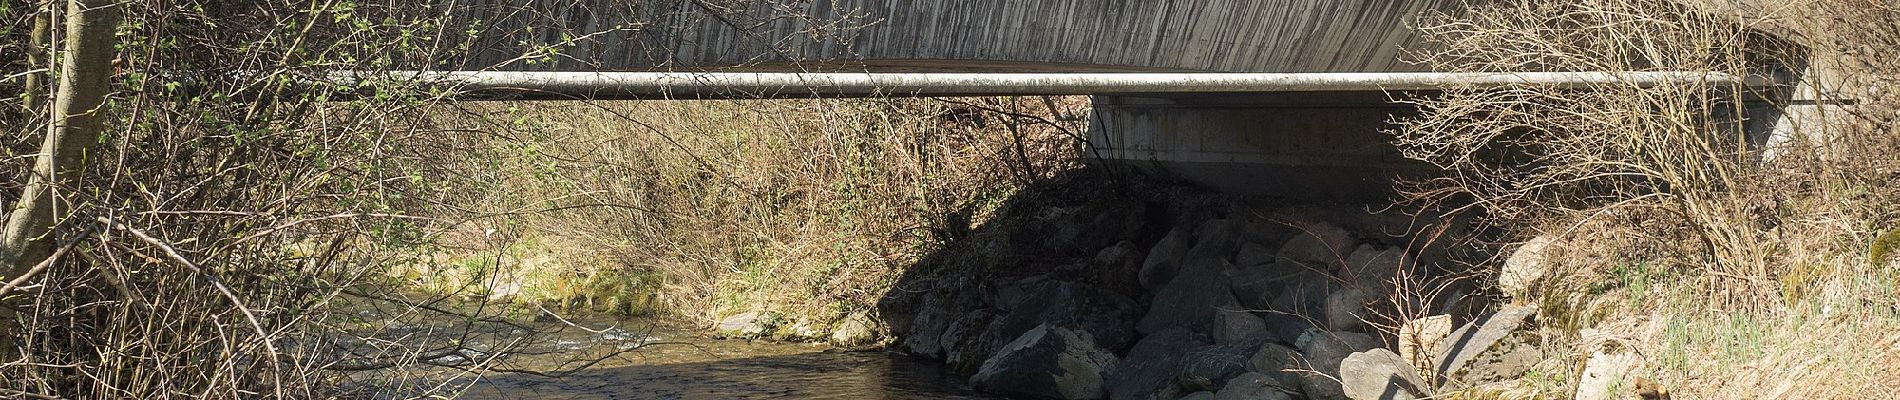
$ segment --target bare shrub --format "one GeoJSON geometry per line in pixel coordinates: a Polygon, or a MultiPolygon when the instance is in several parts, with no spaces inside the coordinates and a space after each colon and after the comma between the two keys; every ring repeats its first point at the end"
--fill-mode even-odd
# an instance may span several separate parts
{"type": "MultiPolygon", "coordinates": [[[[1403,119],[1395,133],[1405,155],[1443,167],[1448,176],[1419,185],[1415,197],[1432,201],[1467,199],[1497,219],[1516,222],[1574,221],[1623,207],[1657,210],[1665,216],[1646,222],[1690,227],[1708,259],[1684,261],[1705,266],[1714,274],[1740,280],[1740,288],[1765,289],[1767,249],[1759,245],[1763,229],[1746,200],[1762,170],[1744,123],[1747,103],[1764,97],[1744,86],[1711,80],[1648,86],[1631,82],[1607,84],[1580,90],[1510,88],[1486,90],[1452,89],[1442,96],[1416,99],[1423,111],[1418,117],[1403,119]]],[[[1664,0],[1603,0],[1578,2],[1536,1],[1473,9],[1469,14],[1442,18],[1421,28],[1444,50],[1421,54],[1422,61],[1442,70],[1502,72],[1533,70],[1582,71],[1705,71],[1736,76],[1775,75],[1777,56],[1797,49],[1723,17],[1664,0]]]]}
{"type": "MultiPolygon", "coordinates": [[[[486,175],[494,185],[455,200],[454,205],[493,212],[526,211],[511,219],[524,234],[544,243],[560,243],[562,259],[594,254],[600,262],[567,269],[572,278],[621,270],[653,278],[662,286],[626,289],[662,293],[663,309],[700,321],[756,308],[780,311],[822,326],[852,311],[868,309],[902,269],[947,237],[937,227],[969,223],[970,211],[1001,200],[1020,185],[1045,179],[1077,166],[1074,121],[1057,121],[1055,115],[1082,105],[1077,99],[1041,101],[1032,99],[933,100],[929,99],[752,101],[506,103],[465,105],[444,111],[440,122],[453,129],[496,130],[509,139],[476,143],[475,157],[453,160],[454,169],[486,175]]],[[[565,292],[548,297],[522,296],[529,301],[562,301],[564,297],[607,295],[565,292]]]]}

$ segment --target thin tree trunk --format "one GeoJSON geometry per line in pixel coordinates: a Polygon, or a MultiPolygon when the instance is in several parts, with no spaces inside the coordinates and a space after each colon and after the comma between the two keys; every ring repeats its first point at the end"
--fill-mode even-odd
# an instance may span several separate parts
{"type": "MultiPolygon", "coordinates": [[[[29,47],[27,51],[29,69],[45,68],[51,65],[49,61],[49,47],[52,24],[52,0],[47,0],[34,17],[29,40],[29,47]]],[[[45,102],[46,83],[48,72],[33,72],[26,75],[24,105],[28,112],[34,115],[40,114],[45,102]]]]}
{"type": "MultiPolygon", "coordinates": [[[[53,130],[44,139],[34,167],[19,201],[14,204],[4,230],[0,232],[0,268],[8,279],[13,279],[44,259],[50,251],[53,229],[58,222],[55,212],[60,202],[58,191],[63,188],[71,189],[78,180],[87,160],[87,145],[96,143],[102,124],[103,105],[113,71],[111,64],[115,52],[114,35],[119,19],[118,0],[70,0],[65,10],[66,15],[63,60],[60,66],[52,113],[53,130]]],[[[17,355],[14,341],[18,335],[12,331],[16,317],[11,307],[0,306],[0,355],[7,356],[1,362],[13,361],[17,355]]]]}

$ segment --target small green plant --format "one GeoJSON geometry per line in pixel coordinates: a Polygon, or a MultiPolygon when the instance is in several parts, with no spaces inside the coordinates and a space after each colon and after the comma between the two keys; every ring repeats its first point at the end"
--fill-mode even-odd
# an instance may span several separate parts
{"type": "Polygon", "coordinates": [[[1888,263],[1892,261],[1895,249],[1900,249],[1900,228],[1891,229],[1877,236],[1872,243],[1869,254],[1869,263],[1876,268],[1885,267],[1888,263]]]}

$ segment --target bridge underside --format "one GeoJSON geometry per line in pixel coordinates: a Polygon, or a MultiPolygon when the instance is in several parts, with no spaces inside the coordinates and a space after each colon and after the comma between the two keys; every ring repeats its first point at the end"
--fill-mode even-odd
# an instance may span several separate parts
{"type": "MultiPolygon", "coordinates": [[[[531,0],[523,1],[477,0],[443,11],[470,27],[473,57],[449,62],[463,70],[545,71],[954,72],[1261,72],[1302,73],[1422,71],[1426,68],[1404,62],[1403,53],[1425,45],[1409,26],[1431,14],[1456,13],[1465,0],[808,0],[531,0]]],[[[1168,173],[1229,190],[1306,199],[1365,200],[1389,195],[1393,178],[1429,170],[1400,156],[1383,130],[1392,117],[1409,111],[1380,91],[1351,90],[1332,92],[1225,94],[1121,94],[1096,96],[1090,151],[1106,161],[1168,173]]]]}

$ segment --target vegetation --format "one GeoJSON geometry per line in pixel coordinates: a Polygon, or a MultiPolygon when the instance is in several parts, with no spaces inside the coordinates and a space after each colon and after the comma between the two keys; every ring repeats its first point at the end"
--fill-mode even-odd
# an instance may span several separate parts
{"type": "Polygon", "coordinates": [[[1703,83],[1649,87],[1616,83],[1579,91],[1459,90],[1418,101],[1424,112],[1402,121],[1396,136],[1407,155],[1440,166],[1450,174],[1415,186],[1412,199],[1423,202],[1469,204],[1522,235],[1558,238],[1557,265],[1536,298],[1518,300],[1541,305],[1560,355],[1541,368],[1543,396],[1567,397],[1592,351],[1634,351],[1648,362],[1638,373],[1686,398],[1831,398],[1876,396],[1890,391],[1900,314],[1892,266],[1879,263],[1877,233],[1900,225],[1900,165],[1891,150],[1900,147],[1899,103],[1871,92],[1889,86],[1899,64],[1882,55],[1899,49],[1900,4],[1888,1],[1818,0],[1733,11],[1660,0],[1513,1],[1427,22],[1422,29],[1442,50],[1419,54],[1421,60],[1443,70],[1709,71],[1804,78],[1800,92],[1861,99],[1856,106],[1824,108],[1830,115],[1798,115],[1791,134],[1770,142],[1747,136],[1740,121],[1776,116],[1744,113],[1746,101],[1788,101],[1741,87],[1703,83]]]}

